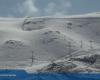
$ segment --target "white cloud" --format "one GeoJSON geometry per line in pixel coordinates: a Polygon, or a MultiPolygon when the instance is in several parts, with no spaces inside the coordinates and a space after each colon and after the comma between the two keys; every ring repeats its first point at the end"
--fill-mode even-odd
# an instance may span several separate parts
{"type": "Polygon", "coordinates": [[[44,5],[38,2],[40,1],[36,0],[38,1],[34,0],[25,0],[22,4],[18,4],[18,10],[15,9],[15,14],[17,10],[18,11],[19,11],[20,14],[24,16],[43,16],[41,15],[46,16],[57,16],[66,15],[67,14],[69,10],[72,6],[71,2],[67,0],[56,0],[58,1],[53,0],[46,2],[45,5],[44,5]],[[38,6],[34,5],[36,4],[36,2],[43,6],[45,6],[45,8],[41,7],[41,9],[39,5],[38,6]]]}
{"type": "Polygon", "coordinates": [[[23,5],[25,10],[29,13],[34,13],[38,12],[38,10],[35,5],[34,0],[26,0],[23,5]]]}
{"type": "Polygon", "coordinates": [[[50,15],[58,16],[61,15],[65,15],[69,12],[68,11],[72,6],[71,2],[70,2],[67,0],[58,0],[58,3],[51,1],[53,2],[48,3],[47,8],[45,8],[45,14],[50,15]]]}
{"type": "Polygon", "coordinates": [[[34,16],[38,13],[38,9],[35,5],[35,1],[33,0],[25,0],[20,6],[18,3],[18,7],[20,8],[18,8],[20,13],[26,16],[32,15],[33,16],[34,16]]]}
{"type": "Polygon", "coordinates": [[[69,0],[66,4],[66,7],[72,7],[71,1],[70,3],[69,0]]]}
{"type": "Polygon", "coordinates": [[[49,14],[53,14],[54,10],[55,11],[54,7],[55,9],[56,5],[54,2],[50,2],[45,10],[46,13],[49,14]]]}

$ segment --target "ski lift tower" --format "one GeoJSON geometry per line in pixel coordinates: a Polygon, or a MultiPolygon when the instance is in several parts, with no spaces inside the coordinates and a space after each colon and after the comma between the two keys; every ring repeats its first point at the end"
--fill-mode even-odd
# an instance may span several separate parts
{"type": "Polygon", "coordinates": [[[93,40],[88,41],[90,42],[90,49],[93,50],[93,40]]]}
{"type": "Polygon", "coordinates": [[[31,67],[33,64],[35,59],[34,52],[35,51],[30,52],[32,53],[31,58],[31,67]]]}
{"type": "Polygon", "coordinates": [[[68,54],[71,59],[72,55],[71,53],[72,51],[71,46],[72,48],[71,43],[69,40],[68,45],[68,54]]]}
{"type": "Polygon", "coordinates": [[[83,41],[81,39],[80,43],[81,43],[80,47],[83,48],[83,41]]]}

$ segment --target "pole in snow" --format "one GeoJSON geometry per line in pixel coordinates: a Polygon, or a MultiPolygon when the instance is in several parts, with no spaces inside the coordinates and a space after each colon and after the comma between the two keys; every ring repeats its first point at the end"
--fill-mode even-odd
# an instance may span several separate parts
{"type": "Polygon", "coordinates": [[[81,39],[81,43],[80,47],[83,48],[83,41],[81,39]]]}
{"type": "Polygon", "coordinates": [[[33,65],[35,59],[34,55],[34,51],[32,51],[31,61],[32,59],[31,65],[33,65]]]}
{"type": "Polygon", "coordinates": [[[90,42],[90,49],[93,50],[93,41],[92,40],[88,41],[90,42]]]}
{"type": "Polygon", "coordinates": [[[71,42],[68,42],[68,54],[71,58],[72,57],[71,52],[72,48],[71,50],[72,45],[71,47],[71,42]]]}

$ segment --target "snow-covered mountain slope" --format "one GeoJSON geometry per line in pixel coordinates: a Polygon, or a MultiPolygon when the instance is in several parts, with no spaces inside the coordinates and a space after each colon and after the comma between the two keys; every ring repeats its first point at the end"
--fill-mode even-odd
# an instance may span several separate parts
{"type": "MultiPolygon", "coordinates": [[[[67,60],[67,58],[72,57],[95,54],[100,54],[100,14],[98,13],[91,13],[93,14],[81,15],[77,16],[59,17],[40,17],[36,18],[30,17],[32,18],[14,19],[0,19],[0,63],[9,61],[9,63],[7,64],[11,65],[10,62],[14,61],[12,65],[13,67],[16,63],[20,68],[21,62],[23,63],[22,64],[27,66],[27,65],[31,64],[33,55],[34,57],[34,61],[33,66],[36,65],[37,61],[46,62],[44,61],[48,62],[54,60],[58,60],[63,58],[67,60]],[[26,61],[26,62],[22,62],[24,61],[26,61]]],[[[1,66],[3,65],[1,64],[0,64],[1,66]]],[[[7,66],[6,63],[5,65],[7,66]]]]}

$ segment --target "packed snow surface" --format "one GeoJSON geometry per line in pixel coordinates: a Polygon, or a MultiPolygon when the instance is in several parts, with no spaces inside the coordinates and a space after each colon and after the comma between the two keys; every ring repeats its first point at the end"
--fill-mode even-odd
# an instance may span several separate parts
{"type": "MultiPolygon", "coordinates": [[[[86,55],[89,59],[91,55],[96,55],[94,54],[100,55],[100,13],[94,13],[90,14],[80,15],[75,16],[61,17],[41,17],[33,18],[35,17],[21,18],[11,18],[13,19],[7,18],[0,18],[0,68],[23,68],[30,71],[35,71],[39,69],[39,70],[44,71],[48,69],[43,68],[51,64],[51,62],[56,61],[54,62],[59,62],[59,61],[65,64],[66,63],[67,65],[66,61],[71,62],[70,64],[78,66],[73,69],[73,70],[84,67],[89,66],[95,67],[100,66],[100,65],[96,65],[97,62],[91,65],[89,63],[82,61],[81,61],[76,58],[82,58],[86,55]],[[73,61],[73,59],[75,60],[77,61],[73,61]]],[[[70,72],[72,70],[71,68],[70,72]]],[[[99,62],[99,57],[98,60],[99,62]]]]}

